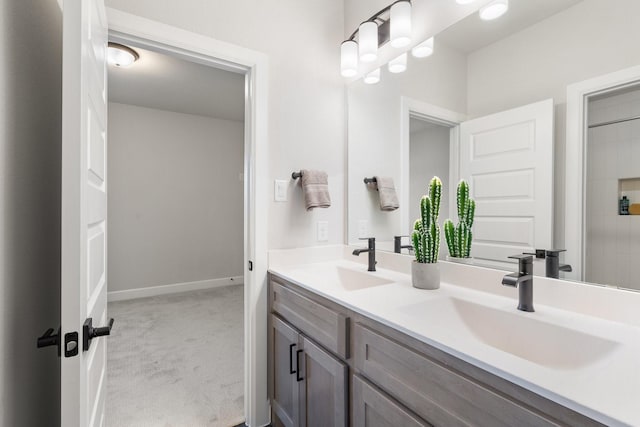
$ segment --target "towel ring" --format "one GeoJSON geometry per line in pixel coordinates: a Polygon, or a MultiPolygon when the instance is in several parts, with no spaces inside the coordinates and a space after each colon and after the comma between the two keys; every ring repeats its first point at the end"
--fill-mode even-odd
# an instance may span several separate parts
{"type": "Polygon", "coordinates": [[[375,177],[371,178],[366,178],[365,176],[364,181],[364,183],[367,184],[373,183],[377,183],[377,179],[375,177]]]}
{"type": "Polygon", "coordinates": [[[298,171],[300,172],[293,172],[291,176],[292,176],[292,179],[296,179],[301,178],[303,174],[302,171],[298,171]]]}

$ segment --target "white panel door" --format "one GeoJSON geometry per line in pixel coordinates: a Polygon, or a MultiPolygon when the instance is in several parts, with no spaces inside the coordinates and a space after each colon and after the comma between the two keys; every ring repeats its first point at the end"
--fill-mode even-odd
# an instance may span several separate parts
{"type": "Polygon", "coordinates": [[[107,24],[103,0],[65,0],[63,7],[63,101],[61,267],[61,328],[63,338],[61,364],[61,425],[68,427],[83,427],[104,426],[104,416],[106,380],[106,341],[105,337],[93,339],[88,348],[83,342],[83,325],[88,318],[93,318],[93,327],[101,327],[107,324],[106,235],[107,191],[106,182],[106,131],[107,127],[106,68],[107,24]],[[72,334],[77,331],[75,342],[72,334]]]}
{"type": "Polygon", "coordinates": [[[511,268],[508,256],[538,249],[551,249],[553,241],[553,99],[540,102],[464,122],[460,126],[460,177],[466,179],[470,184],[471,197],[477,202],[473,234],[472,256],[481,262],[501,268],[511,268]]]}

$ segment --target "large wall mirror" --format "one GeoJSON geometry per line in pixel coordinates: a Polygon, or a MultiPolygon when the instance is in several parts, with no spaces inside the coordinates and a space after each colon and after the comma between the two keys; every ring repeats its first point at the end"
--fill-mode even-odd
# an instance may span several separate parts
{"type": "MultiPolygon", "coordinates": [[[[360,237],[376,237],[381,250],[394,250],[394,237],[408,235],[417,216],[419,197],[426,192],[429,179],[436,174],[444,181],[440,225],[449,217],[456,222],[455,188],[461,177],[468,181],[477,204],[472,254],[475,264],[513,270],[507,256],[539,249],[567,249],[560,261],[576,268],[563,274],[565,278],[640,290],[640,280],[636,280],[631,269],[640,252],[640,70],[640,49],[636,46],[640,36],[640,2],[633,0],[510,0],[509,12],[495,21],[483,21],[474,13],[434,36],[434,54],[421,60],[410,56],[406,72],[393,75],[383,68],[380,82],[371,86],[358,79],[348,85],[348,137],[349,179],[348,242],[358,246],[360,237]],[[371,177],[391,177],[395,184],[400,208],[393,211],[382,210],[375,187],[362,182],[371,177]],[[580,96],[575,96],[568,116],[567,102],[572,86],[580,96]],[[581,82],[596,80],[596,84],[585,90],[581,82]],[[624,79],[602,78],[623,73],[624,79]]],[[[410,256],[409,239],[403,236],[401,252],[410,256]]],[[[544,274],[544,261],[536,263],[536,274],[544,274]]],[[[444,259],[448,252],[443,242],[439,256],[444,259]]]]}

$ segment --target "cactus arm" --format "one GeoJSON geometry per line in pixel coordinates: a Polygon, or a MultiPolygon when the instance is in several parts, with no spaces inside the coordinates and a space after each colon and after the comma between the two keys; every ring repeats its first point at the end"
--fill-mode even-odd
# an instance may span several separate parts
{"type": "Polygon", "coordinates": [[[472,232],[470,228],[468,228],[467,231],[467,245],[465,249],[465,257],[470,257],[471,250],[472,236],[472,232]]]}
{"type": "Polygon", "coordinates": [[[462,221],[465,216],[467,209],[467,204],[469,196],[468,184],[463,180],[461,180],[457,188],[457,201],[458,215],[459,221],[462,221]]]}
{"type": "Polygon", "coordinates": [[[432,208],[431,217],[433,222],[437,222],[439,215],[440,204],[441,200],[442,184],[441,180],[435,175],[430,182],[429,189],[429,197],[431,201],[432,208]]]}
{"type": "Polygon", "coordinates": [[[476,205],[474,200],[473,199],[469,199],[467,210],[466,219],[466,223],[469,229],[470,228],[471,228],[474,222],[475,210],[476,205]]]}
{"type": "Polygon", "coordinates": [[[447,219],[444,224],[445,237],[449,252],[450,256],[455,257],[457,252],[455,249],[455,245],[454,241],[455,237],[455,231],[453,223],[450,219],[447,219]]]}

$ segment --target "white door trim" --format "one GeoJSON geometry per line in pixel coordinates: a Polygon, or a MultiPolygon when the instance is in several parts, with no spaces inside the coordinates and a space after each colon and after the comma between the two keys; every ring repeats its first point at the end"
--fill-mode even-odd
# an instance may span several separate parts
{"type": "MultiPolygon", "coordinates": [[[[409,207],[410,201],[410,118],[415,117],[424,119],[450,128],[450,153],[449,188],[450,196],[455,193],[452,189],[459,178],[459,130],[458,125],[467,120],[466,115],[408,97],[402,96],[400,112],[400,146],[401,150],[400,157],[400,206],[409,207]]],[[[408,232],[411,226],[406,212],[401,212],[401,227],[402,233],[408,232]]],[[[449,212],[454,212],[455,206],[455,197],[449,197],[449,212]]]]}
{"type": "Polygon", "coordinates": [[[268,210],[267,197],[269,193],[267,180],[268,170],[267,99],[268,77],[268,60],[265,54],[114,9],[107,8],[108,21],[110,36],[120,39],[134,41],[202,63],[246,74],[245,107],[245,185],[244,276],[245,280],[244,321],[244,372],[245,376],[244,399],[246,424],[251,427],[269,425],[270,415],[267,393],[267,304],[267,219],[265,214],[268,210]],[[253,272],[248,270],[248,261],[253,262],[253,272]]]}
{"type": "Polygon", "coordinates": [[[565,277],[583,281],[584,249],[585,199],[584,190],[586,152],[585,148],[587,120],[587,103],[591,97],[640,83],[640,65],[572,84],[567,87],[566,149],[565,190],[565,230],[566,262],[573,267],[573,273],[565,273],[565,277]]]}

